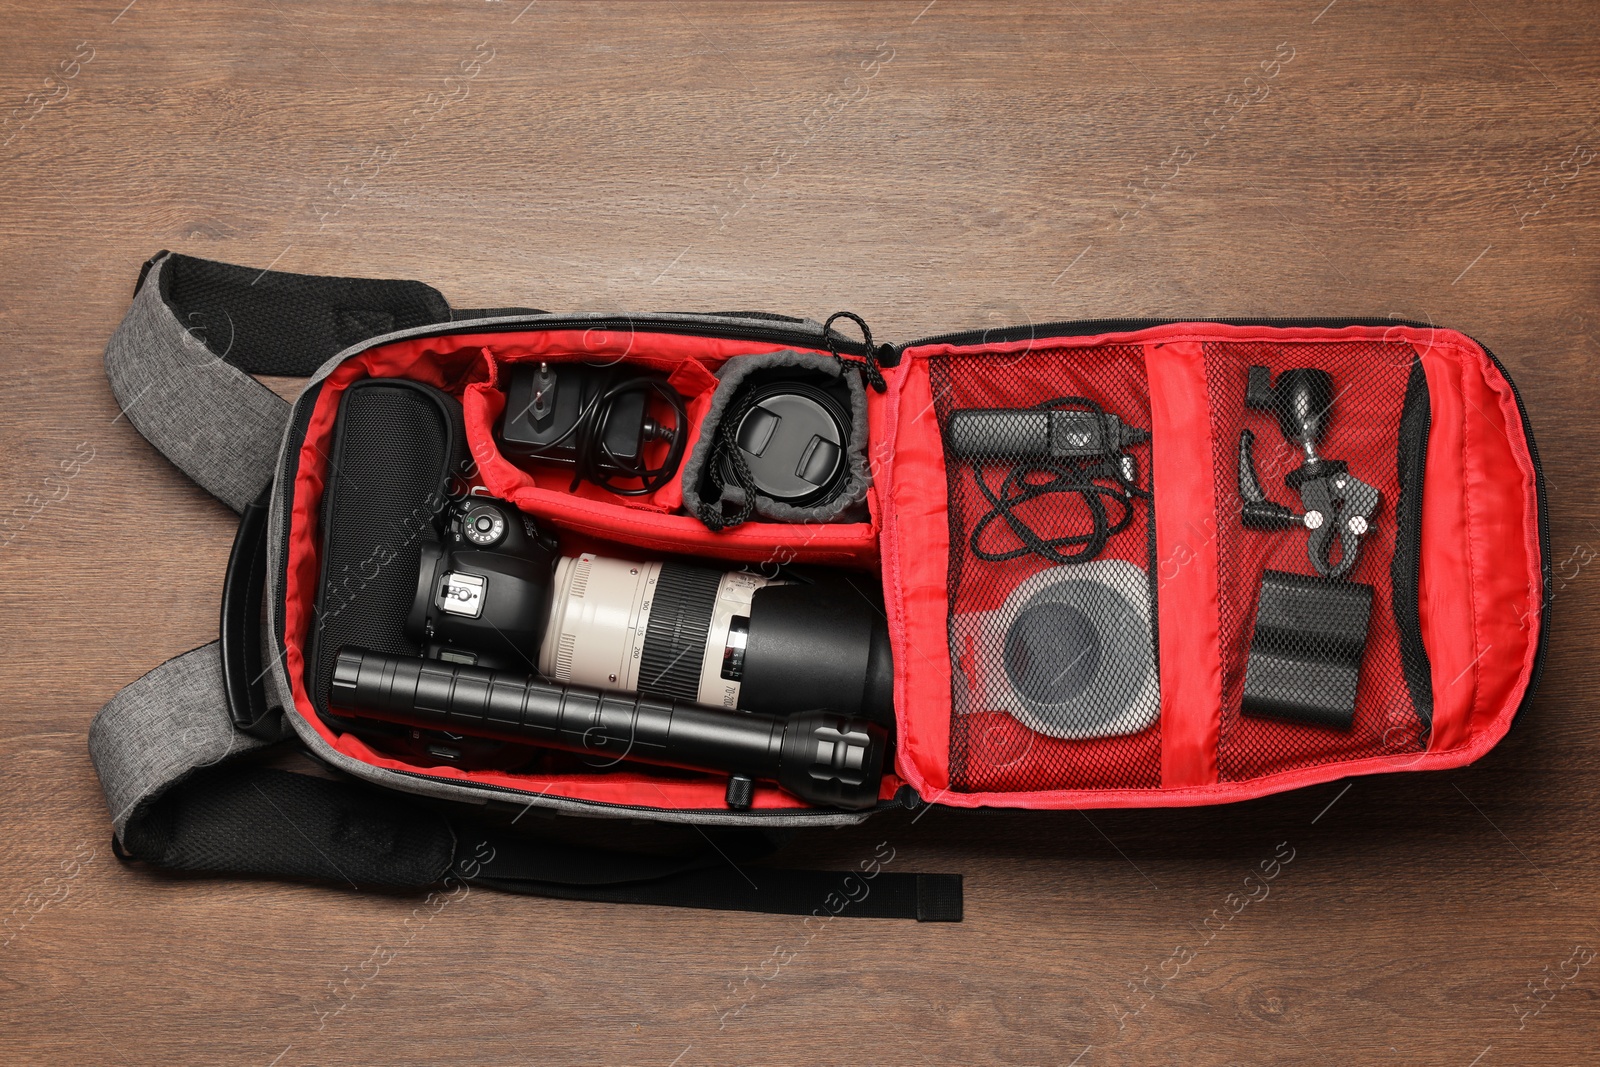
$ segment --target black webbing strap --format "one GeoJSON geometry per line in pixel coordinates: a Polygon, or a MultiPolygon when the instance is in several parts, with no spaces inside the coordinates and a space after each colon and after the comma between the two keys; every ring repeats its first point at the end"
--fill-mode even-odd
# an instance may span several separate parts
{"type": "Polygon", "coordinates": [[[452,309],[452,320],[457,321],[508,316],[537,315],[546,315],[550,313],[540,309],[521,307],[497,307],[495,308],[467,309],[457,308],[452,309]]]}
{"type": "Polygon", "coordinates": [[[874,862],[855,872],[785,870],[749,865],[777,847],[758,831],[706,828],[707,848],[687,854],[660,856],[604,850],[486,831],[420,804],[355,784],[245,764],[212,767],[173,787],[131,817],[115,847],[119,857],[169,869],[313,879],[359,886],[422,889],[454,880],[498,890],[556,898],[786,914],[961,921],[961,877],[887,872],[874,862]]]}
{"type": "Polygon", "coordinates": [[[632,904],[648,904],[776,914],[889,918],[958,922],[962,920],[962,888],[960,875],[880,872],[874,877],[848,872],[799,871],[752,867],[732,868],[725,864],[720,868],[702,868],[643,882],[613,885],[573,885],[530,880],[504,881],[482,876],[467,880],[501,890],[550,897],[632,904]]]}
{"type": "Polygon", "coordinates": [[[457,870],[470,869],[468,881],[509,892],[560,898],[781,914],[847,915],[866,918],[914,918],[920,921],[961,921],[963,895],[960,875],[887,872],[874,860],[855,871],[792,870],[750,865],[744,860],[761,858],[775,850],[773,843],[754,831],[707,831],[709,849],[677,860],[546,845],[532,853],[522,840],[491,835],[464,836],[458,851],[457,870]]]}

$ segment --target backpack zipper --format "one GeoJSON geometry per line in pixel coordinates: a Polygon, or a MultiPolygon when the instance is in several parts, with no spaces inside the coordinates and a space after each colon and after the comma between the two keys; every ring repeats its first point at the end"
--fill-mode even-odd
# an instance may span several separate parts
{"type": "Polygon", "coordinates": [[[1144,317],[1070,320],[984,330],[969,330],[934,335],[891,347],[895,363],[907,349],[930,344],[947,344],[1002,343],[1034,337],[1044,341],[1053,338],[1088,336],[1104,333],[1128,332],[1160,326],[1190,323],[1209,325],[1327,328],[1335,329],[1353,326],[1405,326],[1437,329],[1433,324],[1400,319],[1364,317],[1244,317],[1200,319],[1144,317]]]}

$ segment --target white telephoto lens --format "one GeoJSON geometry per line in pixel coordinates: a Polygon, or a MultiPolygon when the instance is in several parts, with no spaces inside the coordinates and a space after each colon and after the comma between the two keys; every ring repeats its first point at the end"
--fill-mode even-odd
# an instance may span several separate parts
{"type": "Polygon", "coordinates": [[[730,709],[738,707],[745,632],[754,591],[773,582],[758,575],[676,564],[627,562],[586,553],[558,561],[548,624],[539,654],[539,670],[550,681],[662,696],[730,709]]]}

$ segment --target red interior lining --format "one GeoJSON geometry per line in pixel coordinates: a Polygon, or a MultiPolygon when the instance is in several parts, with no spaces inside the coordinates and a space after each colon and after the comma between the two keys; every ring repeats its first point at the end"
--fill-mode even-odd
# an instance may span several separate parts
{"type": "MultiPolygon", "coordinates": [[[[883,558],[897,658],[898,770],[924,797],[954,806],[1113,807],[1185,805],[1237,800],[1351,775],[1414,767],[1455,767],[1478,757],[1504,735],[1529,683],[1539,635],[1540,552],[1533,462],[1509,386],[1478,346],[1460,333],[1404,327],[1291,328],[1177,324],[1128,333],[962,347],[931,345],[909,350],[891,388],[893,469],[886,478],[883,558]],[[938,424],[932,416],[926,359],[956,353],[1015,353],[1037,348],[1139,343],[1181,354],[1179,346],[1218,342],[1291,343],[1381,341],[1410,343],[1421,355],[1432,395],[1433,429],[1426,466],[1420,621],[1431,660],[1435,705],[1434,729],[1428,752],[1340,760],[1221,783],[1203,759],[1163,760],[1178,772],[1159,789],[949,793],[949,684],[946,580],[948,528],[942,499],[929,499],[946,484],[938,424]]],[[[1217,617],[1216,591],[1172,591],[1164,581],[1162,610],[1163,732],[1168,739],[1188,737],[1192,757],[1215,732],[1221,705],[1201,698],[1220,661],[1215,637],[1181,623],[1195,611],[1217,617]],[[1192,695],[1165,700],[1169,685],[1185,690],[1197,683],[1192,695]]],[[[1158,425],[1186,439],[1156,441],[1158,560],[1174,559],[1186,539],[1181,516],[1163,514],[1173,479],[1161,479],[1161,454],[1205,460],[1212,455],[1209,422],[1186,429],[1157,412],[1158,425]]],[[[1165,357],[1149,361],[1152,393],[1174,400],[1184,393],[1179,365],[1161,366],[1165,357]]],[[[1205,405],[1204,391],[1189,396],[1188,405],[1205,405]]]]}
{"type": "Polygon", "coordinates": [[[1474,759],[1503,735],[1530,682],[1532,652],[1540,636],[1541,575],[1533,490],[1535,474],[1510,385],[1469,339],[1443,331],[1429,338],[1421,353],[1431,392],[1446,399],[1434,404],[1431,445],[1426,470],[1421,608],[1425,639],[1432,659],[1435,703],[1434,731],[1429,754],[1461,752],[1474,759]],[[1463,600],[1480,608],[1475,612],[1462,611],[1463,600]]]}
{"type": "MultiPolygon", "coordinates": [[[[419,767],[379,754],[353,735],[336,735],[315,713],[304,683],[304,652],[320,571],[319,519],[326,460],[340,397],[352,382],[368,376],[403,377],[425,382],[475,404],[480,443],[499,412],[492,410],[493,355],[504,359],[559,358],[621,359],[697,379],[697,372],[680,370],[689,363],[708,374],[731,356],[777,350],[783,346],[674,335],[591,330],[512,334],[462,334],[397,341],[348,360],[327,377],[312,410],[296,471],[284,594],[286,665],[298,711],[328,742],[346,754],[374,766],[551,796],[650,808],[725,810],[725,776],[658,776],[630,770],[601,773],[527,774],[450,767],[419,767]]],[[[788,562],[799,560],[869,565],[876,560],[876,504],[873,522],[830,527],[756,523],[714,535],[695,519],[617,504],[610,494],[590,489],[608,499],[570,495],[533,484],[513,493],[513,502],[534,512],[525,500],[547,508],[551,496],[567,502],[562,525],[579,535],[566,544],[587,549],[593,537],[629,545],[639,550],[703,555],[718,559],[788,562]]],[[[808,806],[775,786],[759,783],[752,806],[756,809],[794,809],[808,806]]],[[[882,427],[881,398],[869,392],[869,433],[882,427]]],[[[885,776],[880,796],[890,799],[901,783],[893,773],[885,776]]]]}
{"type": "Polygon", "coordinates": [[[502,457],[492,434],[506,400],[497,376],[504,365],[528,360],[625,360],[673,375],[675,385],[691,393],[692,448],[716,382],[711,372],[729,356],[782,350],[784,346],[671,335],[649,335],[595,330],[499,335],[485,347],[492,373],[466,387],[462,400],[469,444],[485,485],[491,492],[557,527],[664,552],[685,552],[744,562],[803,562],[869,566],[877,562],[879,513],[877,489],[868,487],[869,522],[822,524],[749,523],[715,534],[693,516],[666,513],[682,502],[682,486],[677,478],[648,498],[622,498],[586,483],[570,493],[570,473],[555,467],[533,474],[502,457]]]}

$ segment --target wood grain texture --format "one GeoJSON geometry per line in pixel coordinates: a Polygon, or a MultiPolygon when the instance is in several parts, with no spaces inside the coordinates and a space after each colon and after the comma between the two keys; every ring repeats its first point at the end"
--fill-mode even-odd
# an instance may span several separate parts
{"type": "Polygon", "coordinates": [[[212,4],[181,0],[0,3],[0,237],[0,505],[10,516],[0,554],[0,921],[0,1061],[19,1063],[632,1063],[1533,1064],[1594,1063],[1600,1020],[1597,922],[1600,544],[1595,412],[1600,409],[1600,229],[1598,8],[1581,0],[1124,4],[1095,0],[1049,5],[914,0],[873,6],[578,5],[504,1],[212,4]],[[118,865],[84,741],[92,714],[117,689],[164,659],[211,639],[234,517],[170,467],[120,418],[99,362],[143,260],[159,248],[289,271],[423,278],[463,307],[522,302],[556,310],[761,308],[817,316],[848,307],[893,341],[954,328],[1110,315],[1393,314],[1451,324],[1495,348],[1524,391],[1550,482],[1555,624],[1543,688],[1499,749],[1464,771],[1364,779],[1229,807],[1191,811],[905,814],[818,838],[789,856],[795,864],[852,864],[888,840],[896,869],[964,872],[969,916],[960,926],[837,920],[815,935],[797,919],[543,901],[475,892],[434,912],[415,899],[256,881],[165,877],[118,865]],[[1283,841],[1295,854],[1270,891],[1206,944],[1202,924],[1283,841]],[[94,456],[57,499],[58,463],[85,448],[94,456]]]}

